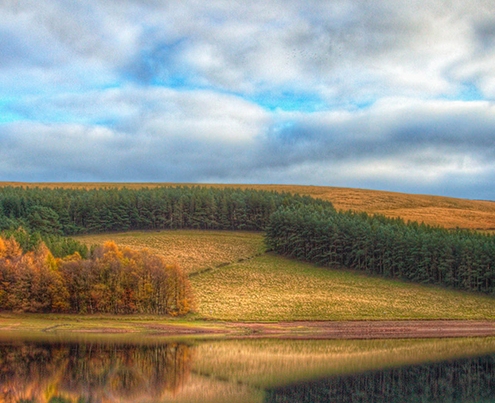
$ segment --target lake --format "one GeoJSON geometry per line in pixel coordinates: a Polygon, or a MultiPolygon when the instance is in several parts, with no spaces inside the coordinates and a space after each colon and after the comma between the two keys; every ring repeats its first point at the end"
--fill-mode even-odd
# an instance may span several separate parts
{"type": "Polygon", "coordinates": [[[311,402],[495,402],[495,338],[376,340],[290,340],[269,339],[195,340],[183,339],[179,341],[141,335],[138,340],[131,337],[104,337],[92,336],[36,338],[3,336],[0,341],[0,402],[38,402],[61,403],[130,402],[311,402]]]}

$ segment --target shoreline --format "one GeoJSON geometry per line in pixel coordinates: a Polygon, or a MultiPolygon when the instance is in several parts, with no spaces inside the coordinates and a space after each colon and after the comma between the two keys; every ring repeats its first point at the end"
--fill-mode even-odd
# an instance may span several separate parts
{"type": "Polygon", "coordinates": [[[227,339],[234,338],[255,339],[268,338],[291,339],[325,339],[329,340],[423,338],[491,337],[495,337],[495,320],[422,320],[316,321],[241,322],[229,322],[210,320],[193,320],[155,317],[97,316],[18,314],[0,314],[0,338],[9,339],[27,335],[34,337],[39,336],[66,336],[70,335],[89,336],[89,335],[110,337],[115,336],[147,336],[170,338],[214,338],[227,339]]]}

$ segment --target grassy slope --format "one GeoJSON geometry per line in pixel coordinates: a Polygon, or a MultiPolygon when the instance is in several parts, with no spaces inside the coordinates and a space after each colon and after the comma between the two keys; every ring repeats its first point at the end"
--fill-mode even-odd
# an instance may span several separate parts
{"type": "Polygon", "coordinates": [[[315,266],[271,255],[265,255],[260,257],[203,273],[192,278],[198,305],[198,313],[200,317],[228,320],[266,320],[270,321],[289,320],[347,320],[392,319],[495,319],[494,299],[490,297],[385,279],[370,277],[346,270],[320,268],[315,266]]]}
{"type": "Polygon", "coordinates": [[[249,258],[264,253],[263,237],[262,233],[216,231],[182,230],[180,231],[138,231],[125,233],[88,235],[77,237],[78,240],[88,245],[101,244],[112,239],[120,246],[130,247],[135,249],[148,248],[154,253],[162,256],[172,262],[177,262],[188,274],[249,258]]]}
{"type": "MultiPolygon", "coordinates": [[[[364,211],[370,213],[378,213],[393,217],[401,217],[407,220],[422,222],[432,225],[437,225],[449,228],[464,228],[484,230],[495,230],[495,202],[460,199],[446,197],[423,195],[418,195],[381,191],[358,189],[316,186],[284,185],[247,185],[201,184],[201,186],[208,186],[220,188],[230,187],[239,188],[251,188],[263,190],[283,191],[308,195],[331,201],[337,209],[346,210],[364,211]]],[[[0,187],[8,185],[19,186],[40,186],[77,188],[122,187],[135,188],[161,186],[176,186],[180,184],[172,183],[36,183],[0,182],[0,187]]]]}
{"type": "Polygon", "coordinates": [[[117,244],[135,247],[149,247],[158,253],[166,254],[172,251],[171,258],[177,258],[189,273],[197,272],[191,279],[197,302],[196,317],[209,319],[258,321],[297,320],[394,319],[495,319],[494,299],[485,296],[372,277],[346,270],[321,268],[269,254],[260,254],[263,248],[262,235],[258,233],[217,231],[206,232],[198,231],[163,231],[159,232],[137,232],[122,234],[108,234],[88,236],[77,238],[89,243],[99,243],[109,239],[115,240],[117,244]]]}

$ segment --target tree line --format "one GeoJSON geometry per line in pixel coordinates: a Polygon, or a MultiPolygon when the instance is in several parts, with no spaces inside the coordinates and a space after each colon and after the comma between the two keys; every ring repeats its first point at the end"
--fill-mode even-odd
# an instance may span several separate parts
{"type": "Polygon", "coordinates": [[[376,275],[407,280],[420,283],[436,284],[464,290],[495,294],[495,237],[476,232],[461,230],[452,231],[423,224],[407,223],[400,219],[393,219],[378,215],[370,216],[365,213],[340,212],[320,206],[302,206],[295,208],[289,206],[281,208],[272,215],[266,233],[266,243],[269,248],[280,254],[326,266],[338,265],[376,275]]]}
{"type": "Polygon", "coordinates": [[[0,231],[22,227],[30,232],[54,235],[72,235],[84,233],[156,229],[171,229],[264,230],[271,214],[283,205],[302,204],[323,204],[330,208],[331,203],[317,200],[304,196],[248,189],[219,189],[194,186],[133,189],[82,189],[3,187],[0,193],[0,231]]]}
{"type": "Polygon", "coordinates": [[[121,250],[111,243],[89,251],[85,245],[65,236],[75,234],[133,230],[187,229],[263,230],[271,214],[282,205],[322,203],[330,207],[330,203],[315,201],[311,198],[264,191],[192,187],[125,189],[92,189],[88,190],[5,187],[0,192],[0,245],[0,309],[27,312],[63,312],[94,313],[101,312],[118,314],[139,313],[182,315],[190,310],[192,298],[188,280],[178,266],[171,265],[145,251],[121,250]]]}
{"type": "Polygon", "coordinates": [[[55,258],[42,241],[33,251],[24,252],[14,238],[0,239],[0,310],[23,312],[55,312],[128,314],[133,313],[183,315],[189,311],[193,300],[188,279],[178,265],[169,265],[160,257],[152,254],[146,250],[137,251],[127,248],[120,249],[112,242],[107,242],[103,246],[95,248],[88,259],[83,259],[77,252],[64,258],[55,258]]]}

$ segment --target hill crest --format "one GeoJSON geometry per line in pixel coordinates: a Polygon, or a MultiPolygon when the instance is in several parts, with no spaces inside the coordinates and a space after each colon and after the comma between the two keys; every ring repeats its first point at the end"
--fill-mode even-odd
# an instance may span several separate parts
{"type": "Polygon", "coordinates": [[[0,182],[0,187],[9,186],[64,188],[120,188],[124,187],[133,188],[169,186],[199,186],[219,188],[234,188],[263,190],[296,193],[331,201],[337,210],[351,210],[373,214],[382,214],[389,217],[400,217],[407,221],[414,221],[447,228],[461,228],[495,232],[495,202],[491,201],[462,199],[442,196],[411,194],[388,191],[325,186],[258,184],[205,184],[183,183],[134,183],[100,182],[94,183],[82,182],[38,183],[16,182],[0,182]]]}

